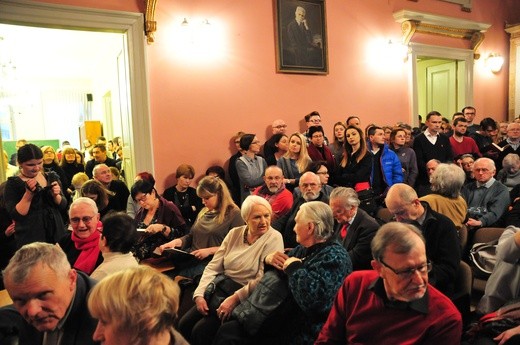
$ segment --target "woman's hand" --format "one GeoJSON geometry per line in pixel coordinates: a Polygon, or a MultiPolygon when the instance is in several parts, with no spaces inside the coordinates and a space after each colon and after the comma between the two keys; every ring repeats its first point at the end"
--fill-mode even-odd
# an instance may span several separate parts
{"type": "Polygon", "coordinates": [[[503,332],[492,340],[499,341],[498,345],[502,345],[506,343],[511,337],[515,335],[520,334],[520,326],[516,326],[518,327],[515,327],[503,332]]]}
{"type": "Polygon", "coordinates": [[[204,249],[199,249],[191,252],[197,259],[202,260],[212,254],[211,249],[209,248],[202,248],[204,249]]]}
{"type": "Polygon", "coordinates": [[[278,270],[282,270],[284,266],[285,261],[289,258],[285,253],[279,252],[275,252],[266,256],[265,260],[265,264],[266,263],[278,269],[278,270]]]}
{"type": "Polygon", "coordinates": [[[37,191],[37,185],[39,185],[39,184],[36,178],[32,178],[25,181],[26,192],[29,191],[31,195],[37,191]]]}
{"type": "Polygon", "coordinates": [[[6,237],[8,237],[12,236],[15,232],[15,223],[14,221],[6,228],[5,233],[6,237]]]}
{"type": "Polygon", "coordinates": [[[164,249],[170,248],[181,247],[182,245],[182,241],[179,239],[175,239],[158,247],[161,253],[162,253],[164,249]]]}
{"type": "Polygon", "coordinates": [[[53,197],[57,196],[61,194],[61,188],[58,182],[57,181],[53,181],[51,185],[51,192],[53,196],[53,197]]]}
{"type": "Polygon", "coordinates": [[[233,310],[240,302],[238,295],[234,294],[225,299],[220,305],[217,309],[217,316],[222,320],[220,321],[225,321],[230,318],[231,314],[233,310]]]}
{"type": "Polygon", "coordinates": [[[209,312],[209,308],[208,308],[206,300],[202,297],[200,296],[197,296],[195,300],[196,307],[199,312],[200,313],[205,316],[207,316],[209,312]]]}
{"type": "Polygon", "coordinates": [[[162,224],[151,224],[146,228],[146,232],[151,234],[155,234],[161,232],[164,227],[164,225],[162,224]]]}

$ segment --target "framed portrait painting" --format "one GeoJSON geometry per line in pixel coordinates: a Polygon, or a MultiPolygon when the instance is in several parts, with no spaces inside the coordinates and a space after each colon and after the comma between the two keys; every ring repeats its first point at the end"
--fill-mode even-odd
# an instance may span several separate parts
{"type": "Polygon", "coordinates": [[[276,46],[277,72],[286,73],[313,74],[328,74],[327,40],[325,16],[325,0],[304,0],[300,1],[292,0],[274,0],[275,4],[275,24],[276,46]]]}

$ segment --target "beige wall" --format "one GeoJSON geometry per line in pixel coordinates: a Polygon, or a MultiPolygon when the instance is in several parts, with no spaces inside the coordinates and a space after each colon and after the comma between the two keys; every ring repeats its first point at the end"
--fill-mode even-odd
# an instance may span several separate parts
{"type": "MultiPolygon", "coordinates": [[[[149,78],[154,168],[159,192],[174,183],[174,171],[179,163],[192,163],[200,176],[210,164],[224,165],[233,152],[230,137],[238,130],[256,133],[263,142],[269,133],[269,126],[273,119],[284,118],[289,125],[289,132],[303,129],[302,116],[313,110],[318,110],[322,115],[326,132],[331,138],[333,123],[352,114],[360,115],[363,123],[391,124],[397,121],[410,121],[410,92],[407,66],[403,64],[385,72],[371,66],[367,54],[367,43],[378,38],[399,39],[401,26],[393,20],[392,13],[402,9],[427,12],[492,24],[480,49],[482,53],[497,52],[508,58],[508,35],[503,31],[504,22],[520,22],[520,8],[512,5],[516,0],[484,0],[474,1],[472,13],[461,12],[460,6],[437,0],[421,0],[417,2],[405,0],[326,0],[329,59],[329,74],[324,76],[277,74],[275,68],[273,1],[203,0],[158,0],[156,15],[158,26],[155,43],[147,47],[148,71],[149,78]],[[221,41],[218,59],[186,59],[180,36],[180,23],[184,17],[193,22],[207,18],[212,24],[212,29],[221,41]]],[[[502,120],[507,114],[507,66],[497,75],[486,72],[478,60],[475,65],[474,84],[474,106],[478,109],[477,121],[486,115],[502,120]]],[[[47,2],[138,12],[145,10],[141,0],[107,0],[103,1],[77,0],[47,0],[47,2]]],[[[424,43],[464,46],[464,42],[432,37],[417,37],[424,43]]]]}

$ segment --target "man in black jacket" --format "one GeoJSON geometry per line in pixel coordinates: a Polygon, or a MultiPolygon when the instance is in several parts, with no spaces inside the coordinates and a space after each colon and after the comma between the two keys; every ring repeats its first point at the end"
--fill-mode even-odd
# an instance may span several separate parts
{"type": "Polygon", "coordinates": [[[96,282],[84,274],[71,268],[63,251],[55,245],[38,242],[23,246],[17,251],[4,271],[4,283],[18,313],[14,312],[12,306],[0,310],[0,316],[3,321],[8,314],[13,323],[13,329],[18,330],[19,345],[60,344],[74,345],[85,344],[98,344],[91,339],[98,322],[89,315],[87,307],[87,295],[96,282]]]}
{"type": "Polygon", "coordinates": [[[405,184],[395,184],[388,191],[385,201],[388,209],[395,217],[397,221],[411,224],[416,226],[422,233],[426,241],[426,253],[428,258],[432,263],[432,270],[429,275],[429,282],[449,297],[453,294],[454,284],[456,274],[461,258],[461,251],[457,231],[453,222],[445,216],[432,210],[428,203],[419,201],[416,191],[411,187],[405,184]]]}
{"type": "Polygon", "coordinates": [[[328,197],[321,192],[321,182],[319,176],[312,172],[305,172],[300,178],[299,185],[302,195],[298,198],[294,200],[292,207],[289,212],[271,224],[273,228],[281,232],[284,240],[284,244],[285,248],[292,248],[297,246],[296,237],[294,230],[296,213],[297,214],[301,205],[309,201],[321,201],[328,204],[328,197]]]}
{"type": "Polygon", "coordinates": [[[370,244],[378,229],[379,225],[376,220],[363,210],[359,208],[360,201],[354,189],[345,187],[337,187],[331,192],[329,204],[332,210],[336,223],[334,235],[336,238],[344,247],[348,251],[354,270],[361,270],[372,269],[371,264],[372,256],[370,244]]]}

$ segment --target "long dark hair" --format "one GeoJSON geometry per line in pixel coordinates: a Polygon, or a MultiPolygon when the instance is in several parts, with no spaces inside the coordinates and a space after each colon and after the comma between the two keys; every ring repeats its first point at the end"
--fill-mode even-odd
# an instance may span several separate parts
{"type": "Polygon", "coordinates": [[[367,153],[366,140],[363,131],[359,128],[355,126],[348,126],[345,132],[345,144],[344,142],[345,149],[345,153],[343,158],[341,162],[341,166],[344,167],[348,165],[350,159],[355,159],[356,163],[360,161],[364,158],[367,153]],[[360,147],[357,152],[353,153],[353,148],[348,142],[347,138],[346,133],[349,129],[353,129],[357,131],[360,137],[360,147]]]}
{"type": "Polygon", "coordinates": [[[43,157],[43,153],[41,149],[37,146],[33,144],[29,143],[19,148],[17,152],[17,158],[18,164],[21,164],[33,159],[42,159],[43,157]]]}

